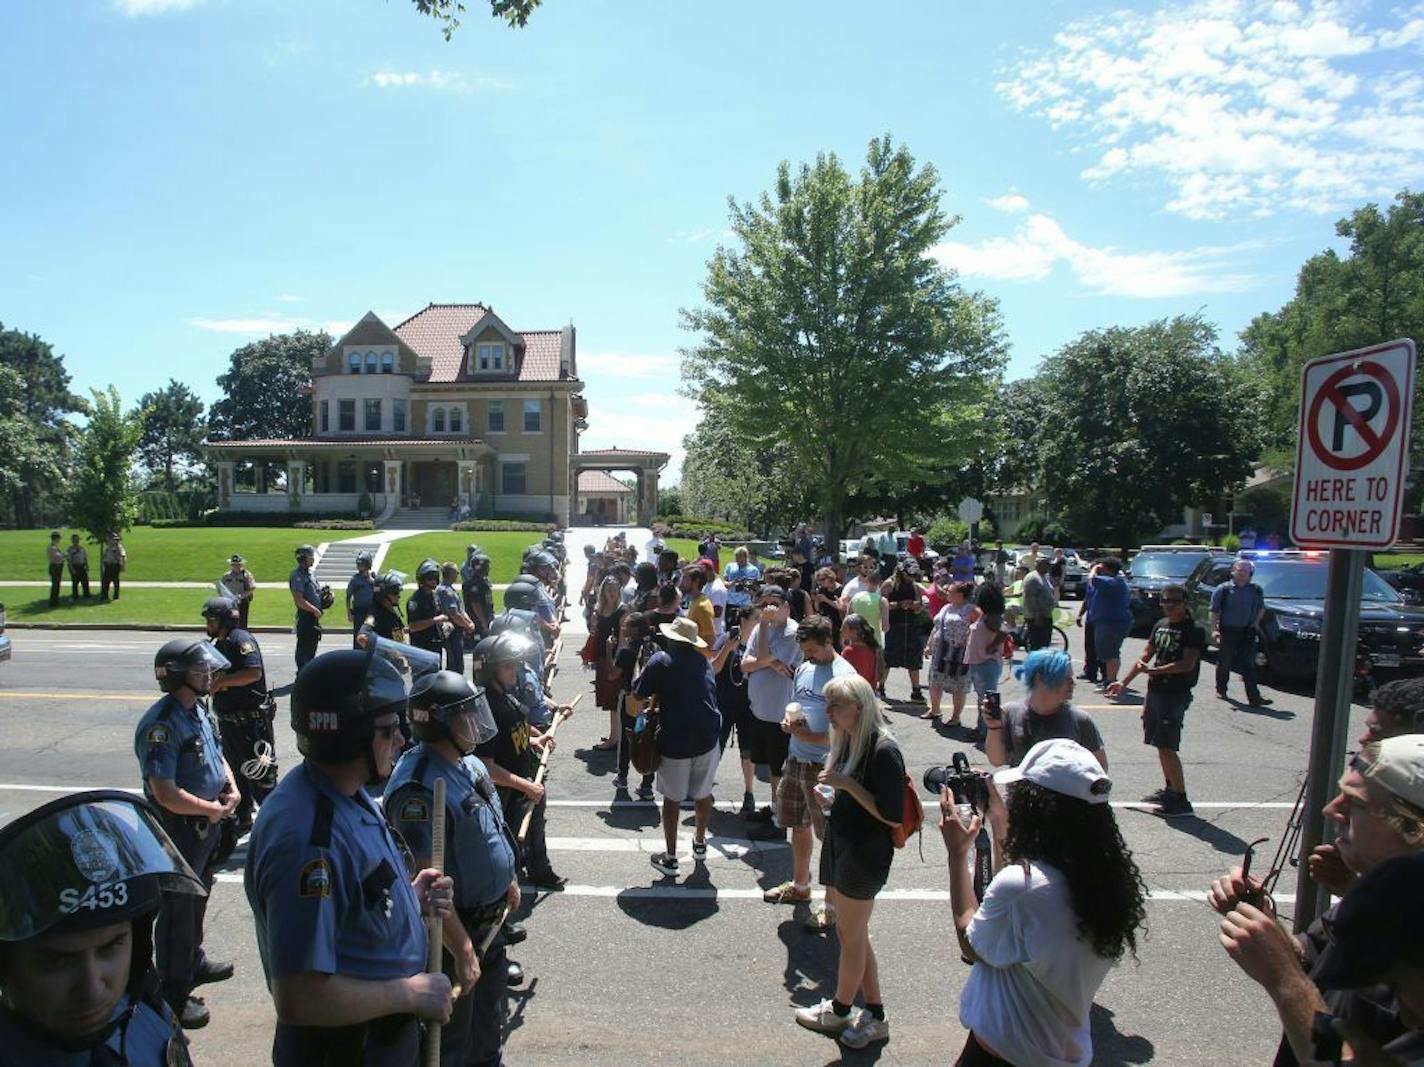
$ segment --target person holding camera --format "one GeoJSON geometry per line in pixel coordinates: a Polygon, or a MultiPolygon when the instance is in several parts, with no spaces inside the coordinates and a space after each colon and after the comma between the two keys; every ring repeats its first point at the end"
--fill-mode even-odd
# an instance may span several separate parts
{"type": "Polygon", "coordinates": [[[728,606],[745,610],[752,605],[756,585],[761,581],[761,570],[751,564],[749,552],[746,546],[739,546],[734,553],[734,562],[727,565],[723,573],[723,579],[728,589],[728,606]]]}
{"type": "Polygon", "coordinates": [[[904,820],[905,763],[872,686],[856,673],[832,678],[822,692],[830,728],[830,747],[818,779],[818,802],[827,808],[818,880],[826,887],[827,910],[833,917],[840,948],[834,997],[796,1013],[797,1023],[808,1029],[837,1036],[847,1047],[859,1048],[890,1037],[879,982],[878,963],[867,929],[875,898],[887,880],[895,851],[890,830],[904,820]],[[851,1008],[857,993],[864,998],[864,1008],[852,1023],[851,1008]]]}
{"type": "Polygon", "coordinates": [[[1041,649],[1029,654],[1015,673],[1028,689],[1028,699],[999,706],[998,692],[985,695],[982,706],[987,732],[984,753],[993,766],[1017,766],[1033,746],[1042,741],[1055,738],[1071,739],[1091,751],[1105,772],[1108,765],[1102,736],[1091,716],[1071,702],[1074,686],[1071,660],[1065,652],[1041,649]]]}
{"type": "Polygon", "coordinates": [[[1111,782],[1096,756],[1072,739],[1054,738],[1036,743],[1017,766],[997,772],[993,784],[1007,789],[1002,800],[996,787],[988,790],[986,813],[995,841],[995,875],[981,901],[976,899],[969,864],[984,816],[974,812],[962,823],[951,790],[942,789],[940,829],[949,853],[949,889],[959,949],[973,967],[960,999],[960,1021],[970,1032],[955,1067],[1023,1067],[1053,1063],[1087,1067],[1093,1056],[1089,1015],[1097,989],[1126,951],[1135,955],[1138,931],[1145,923],[1146,886],[1123,840],[1109,804],[1111,782]]]}

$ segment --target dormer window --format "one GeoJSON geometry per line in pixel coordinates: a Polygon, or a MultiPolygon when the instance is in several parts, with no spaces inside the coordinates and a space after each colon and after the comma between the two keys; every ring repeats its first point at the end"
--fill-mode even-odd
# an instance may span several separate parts
{"type": "Polygon", "coordinates": [[[365,355],[365,374],[373,375],[378,372],[378,357],[376,352],[372,351],[368,351],[365,355]]]}
{"type": "Polygon", "coordinates": [[[353,351],[349,354],[348,361],[348,372],[352,374],[361,374],[362,358],[361,353],[353,351]]]}
{"type": "Polygon", "coordinates": [[[390,352],[384,352],[381,357],[381,373],[386,374],[392,374],[394,371],[394,354],[390,352]]]}
{"type": "Polygon", "coordinates": [[[505,345],[501,342],[486,342],[477,344],[476,361],[476,368],[481,372],[500,371],[505,370],[505,345]]]}

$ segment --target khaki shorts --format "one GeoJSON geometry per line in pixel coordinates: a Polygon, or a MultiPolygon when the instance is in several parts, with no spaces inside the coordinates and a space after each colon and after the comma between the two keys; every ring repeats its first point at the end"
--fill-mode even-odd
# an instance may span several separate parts
{"type": "Polygon", "coordinates": [[[818,839],[822,837],[825,824],[825,817],[814,792],[819,774],[825,768],[819,763],[807,763],[792,757],[785,761],[774,802],[775,825],[784,829],[810,825],[818,839]]]}

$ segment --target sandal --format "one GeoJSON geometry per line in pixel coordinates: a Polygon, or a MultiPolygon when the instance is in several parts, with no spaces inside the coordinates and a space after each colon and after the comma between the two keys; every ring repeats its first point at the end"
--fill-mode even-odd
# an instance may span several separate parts
{"type": "Polygon", "coordinates": [[[939,718],[940,713],[932,708],[920,714],[919,718],[927,720],[935,719],[939,718]]]}
{"type": "Polygon", "coordinates": [[[951,718],[942,720],[941,725],[946,728],[957,728],[962,725],[960,716],[955,716],[951,718]]]}
{"type": "Polygon", "coordinates": [[[836,915],[835,909],[822,903],[812,905],[811,914],[803,924],[803,928],[812,933],[824,933],[835,929],[836,915]]]}
{"type": "Polygon", "coordinates": [[[798,889],[790,880],[765,891],[763,895],[764,902],[773,903],[787,903],[792,904],[810,902],[812,898],[810,888],[798,889]]]}

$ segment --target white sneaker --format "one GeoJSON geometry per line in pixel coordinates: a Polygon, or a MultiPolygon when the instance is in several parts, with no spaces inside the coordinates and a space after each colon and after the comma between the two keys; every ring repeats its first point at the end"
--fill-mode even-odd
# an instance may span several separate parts
{"type": "Polygon", "coordinates": [[[825,999],[816,1005],[796,1011],[795,1018],[797,1023],[807,1029],[834,1036],[840,1035],[851,1027],[851,1019],[849,1015],[843,1017],[835,1014],[831,999],[825,999]]]}
{"type": "Polygon", "coordinates": [[[855,1024],[842,1032],[839,1037],[842,1044],[853,1049],[861,1049],[874,1042],[888,1040],[889,1034],[888,1020],[874,1018],[869,1012],[862,1009],[855,1024]]]}

